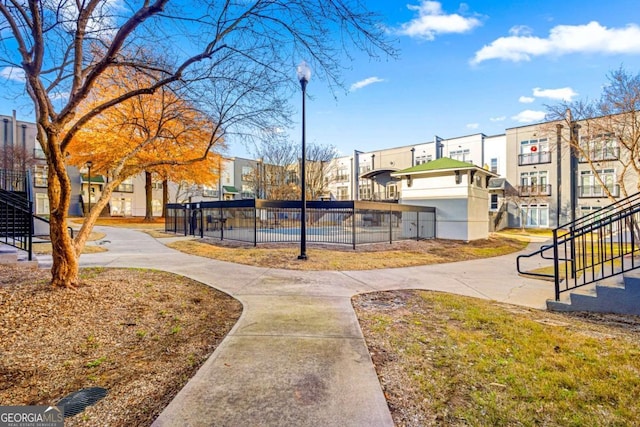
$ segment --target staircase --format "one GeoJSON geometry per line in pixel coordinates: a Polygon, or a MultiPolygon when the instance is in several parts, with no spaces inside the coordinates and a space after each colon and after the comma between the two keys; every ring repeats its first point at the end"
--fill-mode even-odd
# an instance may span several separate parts
{"type": "Polygon", "coordinates": [[[640,315],[640,271],[633,271],[640,268],[640,193],[637,193],[553,230],[553,242],[530,254],[519,256],[517,260],[518,272],[523,275],[553,280],[555,288],[555,301],[547,301],[547,308],[551,310],[564,311],[584,311],[609,312],[640,315]],[[521,271],[520,263],[523,259],[538,256],[553,262],[553,274],[545,274],[521,271]],[[561,301],[561,294],[568,294],[568,298],[561,301]]]}
{"type": "Polygon", "coordinates": [[[0,244],[13,247],[27,252],[28,256],[28,260],[32,260],[32,245],[33,231],[32,204],[25,193],[21,192],[9,191],[0,188],[0,244]]]}

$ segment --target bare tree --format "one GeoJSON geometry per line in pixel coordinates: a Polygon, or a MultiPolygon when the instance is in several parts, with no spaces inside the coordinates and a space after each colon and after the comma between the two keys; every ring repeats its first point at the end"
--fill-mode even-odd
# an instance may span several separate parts
{"type": "Polygon", "coordinates": [[[299,184],[297,176],[298,166],[299,148],[291,141],[284,138],[277,138],[273,140],[266,140],[259,143],[252,154],[259,160],[251,174],[254,188],[254,193],[263,198],[273,200],[292,200],[299,199],[299,184]]]}
{"type": "Polygon", "coordinates": [[[335,168],[335,162],[331,162],[337,157],[337,151],[334,146],[328,145],[310,144],[307,148],[306,184],[307,188],[307,196],[308,200],[317,200],[328,194],[328,187],[330,183],[330,177],[334,175],[333,172],[335,168]]]}
{"type": "Polygon", "coordinates": [[[621,196],[627,197],[629,193],[640,190],[640,182],[635,177],[640,176],[640,74],[632,75],[621,68],[610,73],[600,98],[594,101],[584,100],[573,102],[565,102],[548,107],[548,118],[556,124],[561,124],[564,129],[560,134],[565,144],[581,162],[587,164],[599,191],[612,201],[621,196]],[[615,176],[609,172],[608,165],[615,165],[616,172],[615,176]]]}
{"type": "MultiPolygon", "coordinates": [[[[130,98],[155,91],[169,84],[192,86],[197,95],[202,87],[209,87],[213,96],[202,95],[203,100],[212,100],[212,121],[218,125],[216,136],[223,137],[233,131],[247,136],[261,129],[266,130],[282,122],[288,110],[275,108],[282,105],[286,89],[297,90],[297,84],[291,72],[296,62],[306,58],[330,85],[338,85],[343,54],[352,45],[372,55],[379,53],[394,54],[374,16],[357,0],[302,0],[206,1],[199,7],[184,1],[154,0],[137,4],[98,0],[79,2],[56,0],[44,2],[0,1],[0,33],[4,39],[0,49],[0,64],[23,69],[26,80],[26,89],[34,104],[38,137],[48,163],[48,193],[50,204],[51,238],[53,249],[52,286],[72,288],[78,279],[78,258],[101,207],[99,202],[73,240],[65,230],[71,195],[71,183],[66,170],[66,150],[73,138],[92,118],[130,98]],[[119,92],[86,111],[82,109],[104,71],[114,68],[149,74],[148,84],[123,92],[119,92]],[[154,59],[162,56],[166,59],[162,63],[154,59]]],[[[194,153],[189,162],[206,157],[207,153],[194,153]]],[[[171,159],[166,163],[183,164],[185,160],[171,159]]]]}
{"type": "MultiPolygon", "coordinates": [[[[262,142],[253,153],[256,158],[260,159],[251,174],[255,189],[253,193],[265,198],[275,200],[295,200],[300,198],[300,182],[299,178],[300,166],[300,145],[292,141],[284,139],[274,141],[262,142]]],[[[334,146],[314,144],[309,144],[306,150],[306,187],[308,200],[317,200],[327,192],[328,182],[325,178],[331,171],[333,167],[331,162],[338,154],[334,146]]]]}

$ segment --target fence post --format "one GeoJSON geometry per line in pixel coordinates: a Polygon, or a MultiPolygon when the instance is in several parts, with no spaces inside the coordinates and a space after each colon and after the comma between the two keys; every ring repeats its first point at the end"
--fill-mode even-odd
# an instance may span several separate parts
{"type": "Polygon", "coordinates": [[[185,206],[183,209],[183,219],[184,231],[184,235],[187,236],[188,230],[188,214],[187,209],[185,206]]]}
{"type": "Polygon", "coordinates": [[[389,209],[388,215],[389,227],[389,243],[391,244],[393,243],[392,228],[392,207],[390,204],[389,209]]]}
{"type": "Polygon", "coordinates": [[[420,235],[420,225],[419,220],[420,212],[418,211],[414,213],[416,213],[416,241],[419,241],[420,235]]]}
{"type": "Polygon", "coordinates": [[[33,213],[33,202],[29,201],[28,206],[29,211],[28,216],[25,212],[25,219],[29,218],[28,219],[28,225],[29,229],[28,236],[28,260],[31,261],[32,257],[33,250],[32,249],[34,229],[33,213]]]}
{"type": "Polygon", "coordinates": [[[352,246],[355,251],[356,248],[356,211],[355,202],[353,202],[352,205],[352,246]]]}
{"type": "Polygon", "coordinates": [[[253,211],[254,215],[254,247],[258,246],[257,245],[257,208],[255,205],[255,200],[254,202],[254,207],[253,211]]]}
{"type": "MultiPolygon", "coordinates": [[[[553,238],[554,246],[553,244],[554,264],[554,276],[555,296],[555,300],[559,302],[560,296],[560,289],[559,268],[559,264],[558,241],[558,230],[556,227],[553,231],[553,238]]],[[[565,266],[565,273],[566,271],[566,264],[565,266]]]]}
{"type": "Polygon", "coordinates": [[[199,211],[200,213],[200,237],[203,238],[204,236],[204,231],[203,210],[201,207],[199,211]]]}

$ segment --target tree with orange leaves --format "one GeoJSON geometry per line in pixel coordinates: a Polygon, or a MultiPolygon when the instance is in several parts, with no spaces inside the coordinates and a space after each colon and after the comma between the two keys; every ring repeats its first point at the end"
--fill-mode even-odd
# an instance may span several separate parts
{"type": "MultiPolygon", "coordinates": [[[[68,163],[80,167],[91,161],[94,172],[106,175],[109,179],[97,202],[93,205],[75,240],[76,250],[80,252],[99,214],[107,204],[115,188],[126,179],[143,172],[149,177],[153,173],[172,180],[186,180],[195,184],[212,184],[217,178],[215,166],[219,155],[212,150],[223,146],[223,139],[217,125],[213,121],[177,92],[167,85],[152,94],[140,94],[106,110],[91,120],[75,134],[68,148],[68,163]]],[[[129,73],[115,68],[104,74],[96,86],[85,108],[93,108],[105,98],[118,96],[118,91],[127,92],[148,84],[149,76],[144,73],[129,73]]],[[[150,199],[150,187],[146,198],[150,199]]]]}

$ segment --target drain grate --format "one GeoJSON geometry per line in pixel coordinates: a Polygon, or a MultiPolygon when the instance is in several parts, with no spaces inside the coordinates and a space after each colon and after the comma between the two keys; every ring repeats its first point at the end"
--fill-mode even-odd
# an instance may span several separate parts
{"type": "Polygon", "coordinates": [[[92,387],[88,388],[85,388],[72,393],[62,398],[56,405],[64,408],[64,418],[74,416],[82,412],[86,407],[94,404],[106,396],[107,392],[107,389],[99,387],[92,387]]]}

